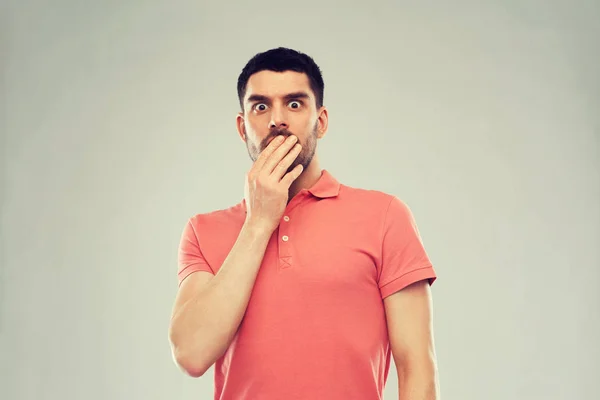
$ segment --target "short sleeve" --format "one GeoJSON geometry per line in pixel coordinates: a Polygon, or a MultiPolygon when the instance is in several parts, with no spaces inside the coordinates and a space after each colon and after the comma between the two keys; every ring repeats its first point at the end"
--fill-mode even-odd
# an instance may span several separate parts
{"type": "Polygon", "coordinates": [[[184,279],[192,273],[200,271],[205,271],[214,274],[214,273],[202,253],[200,247],[195,228],[193,224],[193,219],[189,219],[181,235],[178,253],[178,285],[180,286],[184,279]]]}
{"type": "Polygon", "coordinates": [[[385,217],[382,240],[381,268],[378,282],[382,299],[402,289],[415,282],[427,279],[430,285],[436,280],[436,273],[426,252],[413,215],[408,206],[398,198],[394,196],[389,204],[385,217]]]}

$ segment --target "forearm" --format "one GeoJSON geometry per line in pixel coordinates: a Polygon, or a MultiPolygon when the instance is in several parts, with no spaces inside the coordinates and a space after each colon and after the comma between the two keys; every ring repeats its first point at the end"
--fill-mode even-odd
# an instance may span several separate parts
{"type": "Polygon", "coordinates": [[[197,295],[191,298],[174,313],[171,324],[171,338],[178,363],[195,375],[201,375],[224,353],[233,339],[244,316],[259,268],[272,233],[252,224],[244,224],[235,243],[218,272],[197,295]]]}
{"type": "Polygon", "coordinates": [[[403,366],[398,369],[398,386],[399,400],[440,400],[438,373],[434,363],[428,363],[428,365],[422,366],[403,366]]]}

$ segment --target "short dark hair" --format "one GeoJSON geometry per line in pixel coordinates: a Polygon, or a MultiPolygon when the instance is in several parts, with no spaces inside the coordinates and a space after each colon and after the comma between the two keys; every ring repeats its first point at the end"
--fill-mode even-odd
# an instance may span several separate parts
{"type": "Polygon", "coordinates": [[[324,91],[324,83],[320,68],[310,56],[292,49],[279,47],[257,54],[248,61],[238,78],[237,87],[238,96],[242,112],[244,110],[243,101],[250,76],[263,70],[268,70],[277,72],[292,71],[304,73],[308,76],[310,87],[314,93],[316,98],[316,107],[319,108],[323,105],[324,91]]]}

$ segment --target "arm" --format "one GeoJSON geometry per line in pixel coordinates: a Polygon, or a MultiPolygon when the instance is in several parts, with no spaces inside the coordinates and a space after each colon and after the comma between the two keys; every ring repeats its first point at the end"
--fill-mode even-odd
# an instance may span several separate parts
{"type": "Polygon", "coordinates": [[[432,302],[430,286],[427,280],[421,280],[385,298],[384,300],[390,343],[398,375],[399,395],[400,400],[440,400],[438,376],[432,325],[432,302]]]}
{"type": "Polygon", "coordinates": [[[202,376],[218,358],[222,356],[235,336],[246,310],[255,280],[271,235],[270,231],[250,223],[245,223],[233,247],[216,275],[203,272],[196,272],[184,279],[176,297],[169,328],[169,336],[174,360],[185,372],[194,377],[202,376]]]}
{"type": "MultiPolygon", "coordinates": [[[[278,140],[273,140],[260,154],[247,174],[244,191],[247,209],[246,219],[235,243],[216,274],[196,271],[183,280],[176,298],[169,329],[169,335],[173,356],[177,364],[190,375],[196,377],[201,376],[226,351],[238,330],[249,302],[253,287],[269,241],[287,205],[290,185],[299,177],[302,170],[300,165],[286,172],[300,152],[302,146],[296,143],[293,136],[285,140],[281,135],[278,140]]],[[[189,262],[207,266],[194,233],[190,231],[191,226],[188,222],[180,246],[180,266],[190,267],[189,262]]],[[[243,124],[238,115],[238,128],[243,124]]]]}

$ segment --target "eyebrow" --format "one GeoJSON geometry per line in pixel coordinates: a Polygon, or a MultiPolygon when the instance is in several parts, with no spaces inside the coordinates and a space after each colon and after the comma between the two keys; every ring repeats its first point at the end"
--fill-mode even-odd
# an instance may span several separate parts
{"type": "MultiPolygon", "coordinates": [[[[283,97],[284,101],[295,99],[308,99],[311,97],[305,92],[301,91],[299,92],[295,92],[287,94],[283,97]]],[[[266,102],[270,101],[270,98],[266,96],[258,94],[254,94],[250,96],[249,96],[247,100],[248,103],[257,102],[266,102]]]]}

